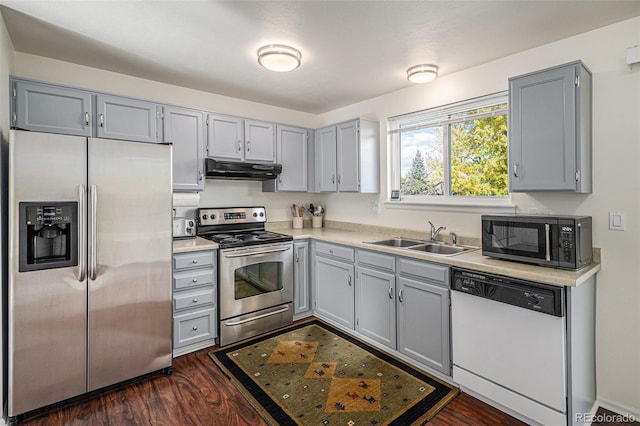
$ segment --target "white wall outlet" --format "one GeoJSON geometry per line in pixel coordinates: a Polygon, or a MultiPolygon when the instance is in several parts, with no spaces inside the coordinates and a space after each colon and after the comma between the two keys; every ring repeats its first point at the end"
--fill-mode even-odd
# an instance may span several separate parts
{"type": "Polygon", "coordinates": [[[622,231],[626,228],[625,227],[624,212],[618,211],[609,211],[609,230],[622,231]]]}

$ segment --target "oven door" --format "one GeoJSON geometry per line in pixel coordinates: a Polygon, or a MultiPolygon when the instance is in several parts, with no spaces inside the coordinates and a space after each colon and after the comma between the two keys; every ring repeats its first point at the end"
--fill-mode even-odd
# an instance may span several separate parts
{"type": "Polygon", "coordinates": [[[558,266],[558,230],[557,220],[546,218],[519,217],[509,218],[497,216],[482,216],[482,254],[488,256],[543,265],[558,266]]]}
{"type": "Polygon", "coordinates": [[[220,319],[222,320],[282,304],[291,302],[293,298],[293,255],[292,242],[228,249],[220,250],[219,275],[219,296],[220,319]]]}

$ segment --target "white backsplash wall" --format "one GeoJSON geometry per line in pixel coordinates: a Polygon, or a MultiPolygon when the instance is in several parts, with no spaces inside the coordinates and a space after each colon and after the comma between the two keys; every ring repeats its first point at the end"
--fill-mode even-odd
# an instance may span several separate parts
{"type": "MultiPolygon", "coordinates": [[[[223,207],[246,206],[262,206],[266,207],[268,222],[292,220],[291,204],[302,204],[307,208],[310,202],[316,205],[322,202],[327,198],[327,194],[315,194],[292,192],[282,192],[276,193],[262,192],[262,183],[258,181],[224,180],[208,179],[205,184],[205,191],[201,193],[200,202],[200,207],[223,207]]],[[[327,213],[329,218],[332,213],[328,209],[327,213]]]]}

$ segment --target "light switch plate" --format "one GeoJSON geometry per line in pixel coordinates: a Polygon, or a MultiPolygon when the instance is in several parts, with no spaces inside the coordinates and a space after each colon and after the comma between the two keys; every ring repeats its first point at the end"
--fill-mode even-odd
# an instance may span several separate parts
{"type": "Polygon", "coordinates": [[[625,229],[624,212],[618,211],[609,211],[609,230],[623,231],[625,229]]]}

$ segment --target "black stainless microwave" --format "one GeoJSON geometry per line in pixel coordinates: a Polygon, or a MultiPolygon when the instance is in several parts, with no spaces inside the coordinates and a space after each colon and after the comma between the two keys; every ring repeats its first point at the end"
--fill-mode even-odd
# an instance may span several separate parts
{"type": "Polygon", "coordinates": [[[588,265],[592,260],[592,218],[588,216],[543,216],[521,215],[482,215],[482,255],[508,260],[530,263],[545,266],[576,270],[588,265]]]}

